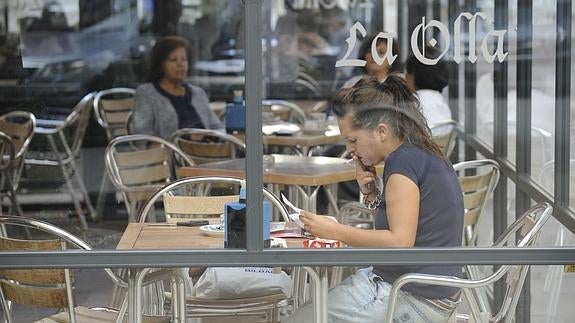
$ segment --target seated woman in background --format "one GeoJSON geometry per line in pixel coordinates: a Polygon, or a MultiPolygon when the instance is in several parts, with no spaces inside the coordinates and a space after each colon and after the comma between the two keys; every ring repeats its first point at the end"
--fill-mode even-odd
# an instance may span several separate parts
{"type": "MultiPolygon", "coordinates": [[[[417,98],[401,77],[390,75],[383,83],[374,78],[364,78],[351,88],[341,90],[335,95],[333,106],[341,134],[345,138],[347,150],[351,153],[355,162],[357,182],[364,197],[364,204],[375,213],[375,230],[365,230],[335,222],[327,217],[304,211],[300,216],[306,231],[319,238],[339,240],[352,247],[380,248],[401,247],[455,247],[461,245],[464,211],[462,195],[458,179],[450,163],[430,137],[430,131],[420,111],[417,98]],[[375,172],[375,166],[385,161],[383,177],[379,179],[375,172]]],[[[328,292],[327,306],[329,322],[382,322],[386,314],[390,289],[396,279],[406,273],[419,273],[461,276],[461,266],[425,265],[421,266],[377,266],[361,269],[328,292]]],[[[458,288],[410,284],[401,290],[394,321],[409,322],[447,322],[458,302],[460,292],[458,288]]],[[[313,308],[307,304],[289,318],[289,322],[312,322],[313,308]]]]}
{"type": "MultiPolygon", "coordinates": [[[[429,126],[432,127],[441,122],[452,120],[451,110],[445,101],[441,92],[448,85],[449,73],[447,62],[441,59],[435,65],[427,65],[422,63],[411,53],[406,62],[406,72],[405,79],[408,86],[417,93],[422,111],[427,120],[429,126]]],[[[425,46],[425,57],[432,59],[436,58],[442,53],[437,49],[430,46],[425,46]]]]}
{"type": "MultiPolygon", "coordinates": [[[[351,87],[361,79],[366,76],[370,76],[374,77],[381,82],[385,80],[390,73],[401,73],[402,67],[399,45],[396,39],[393,40],[392,51],[392,55],[398,55],[391,66],[386,59],[381,65],[380,65],[375,62],[371,53],[371,45],[377,34],[372,34],[365,37],[358,51],[358,59],[365,60],[367,65],[358,68],[362,73],[353,77],[346,81],[342,87],[343,88],[347,88],[351,87]]],[[[376,48],[379,56],[384,57],[388,47],[387,40],[383,38],[378,39],[376,48]]]]}
{"type": "Polygon", "coordinates": [[[224,129],[224,125],[210,108],[208,98],[205,92],[200,88],[184,81],[188,73],[189,65],[188,57],[189,47],[187,41],[178,37],[171,36],[159,39],[151,51],[150,60],[149,83],[142,84],[135,91],[135,104],[132,119],[132,132],[136,134],[149,134],[168,139],[171,134],[178,129],[187,128],[224,129]]]}

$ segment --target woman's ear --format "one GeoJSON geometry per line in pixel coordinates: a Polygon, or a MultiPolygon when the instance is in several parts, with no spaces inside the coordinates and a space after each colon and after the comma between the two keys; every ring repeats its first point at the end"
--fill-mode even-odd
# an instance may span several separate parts
{"type": "Polygon", "coordinates": [[[380,140],[385,140],[389,134],[390,129],[389,128],[387,124],[383,123],[379,123],[376,128],[375,130],[376,134],[380,140]]]}

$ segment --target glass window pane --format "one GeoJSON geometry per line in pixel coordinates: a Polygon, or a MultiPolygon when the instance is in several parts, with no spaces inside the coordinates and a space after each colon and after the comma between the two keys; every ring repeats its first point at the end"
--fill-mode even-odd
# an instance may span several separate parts
{"type": "MultiPolygon", "coordinates": [[[[477,82],[476,87],[477,91],[476,95],[477,101],[477,117],[476,121],[478,137],[482,139],[488,146],[493,147],[494,115],[494,103],[493,74],[493,64],[486,61],[481,54],[475,64],[477,71],[477,82]]],[[[480,48],[484,35],[494,28],[494,6],[492,1],[478,1],[477,5],[478,11],[483,12],[488,16],[487,20],[481,19],[477,19],[477,32],[480,36],[476,38],[476,48],[480,48]]],[[[494,50],[494,46],[490,45],[490,51],[494,50]]]]}
{"type": "MultiPolygon", "coordinates": [[[[531,169],[531,176],[538,182],[542,181],[540,174],[545,164],[552,161],[554,157],[555,102],[555,69],[556,17],[556,3],[545,1],[533,1],[533,36],[532,47],[533,53],[532,103],[531,156],[532,160],[531,169]]],[[[546,166],[553,169],[553,165],[546,166]]]]}

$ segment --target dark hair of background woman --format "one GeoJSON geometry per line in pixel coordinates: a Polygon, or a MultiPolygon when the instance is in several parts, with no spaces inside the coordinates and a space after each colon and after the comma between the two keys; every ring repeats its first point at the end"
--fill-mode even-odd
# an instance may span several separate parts
{"type": "Polygon", "coordinates": [[[189,66],[192,61],[190,46],[187,40],[180,37],[174,36],[167,36],[159,39],[151,50],[149,62],[149,69],[148,82],[156,82],[163,78],[164,74],[163,68],[163,64],[171,53],[178,48],[183,48],[186,50],[189,66]]]}
{"type": "MultiPolygon", "coordinates": [[[[405,62],[406,73],[413,74],[416,88],[417,90],[424,89],[432,89],[440,92],[448,85],[449,79],[449,64],[443,59],[441,59],[436,63],[432,65],[426,65],[416,58],[414,54],[410,54],[405,62]]],[[[425,58],[434,59],[441,55],[441,51],[434,47],[427,45],[425,48],[425,58]]]]}
{"type": "MultiPolygon", "coordinates": [[[[394,37],[392,48],[392,55],[397,55],[397,56],[393,63],[390,67],[389,73],[397,72],[401,72],[402,68],[403,68],[402,63],[398,41],[394,37]]],[[[364,38],[359,49],[358,54],[358,59],[364,60],[367,53],[371,51],[371,46],[373,41],[378,34],[370,34],[365,38],[364,38]]],[[[367,74],[367,65],[360,68],[363,74],[367,74]]],[[[385,38],[380,38],[377,43],[382,42],[388,43],[385,38]]]]}

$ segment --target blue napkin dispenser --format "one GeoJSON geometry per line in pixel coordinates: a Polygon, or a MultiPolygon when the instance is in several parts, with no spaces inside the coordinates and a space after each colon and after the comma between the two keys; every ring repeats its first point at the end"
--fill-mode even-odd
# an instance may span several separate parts
{"type": "Polygon", "coordinates": [[[226,105],[225,126],[227,133],[240,132],[245,132],[246,124],[246,109],[244,101],[240,91],[235,91],[234,96],[233,102],[226,105]]]}
{"type": "MultiPolygon", "coordinates": [[[[246,214],[245,189],[241,189],[240,194],[240,200],[237,202],[226,203],[224,213],[224,248],[246,248],[247,233],[246,226],[247,221],[246,214]]],[[[263,231],[264,247],[269,248],[271,243],[270,235],[271,205],[269,201],[263,201],[263,231]]]]}

